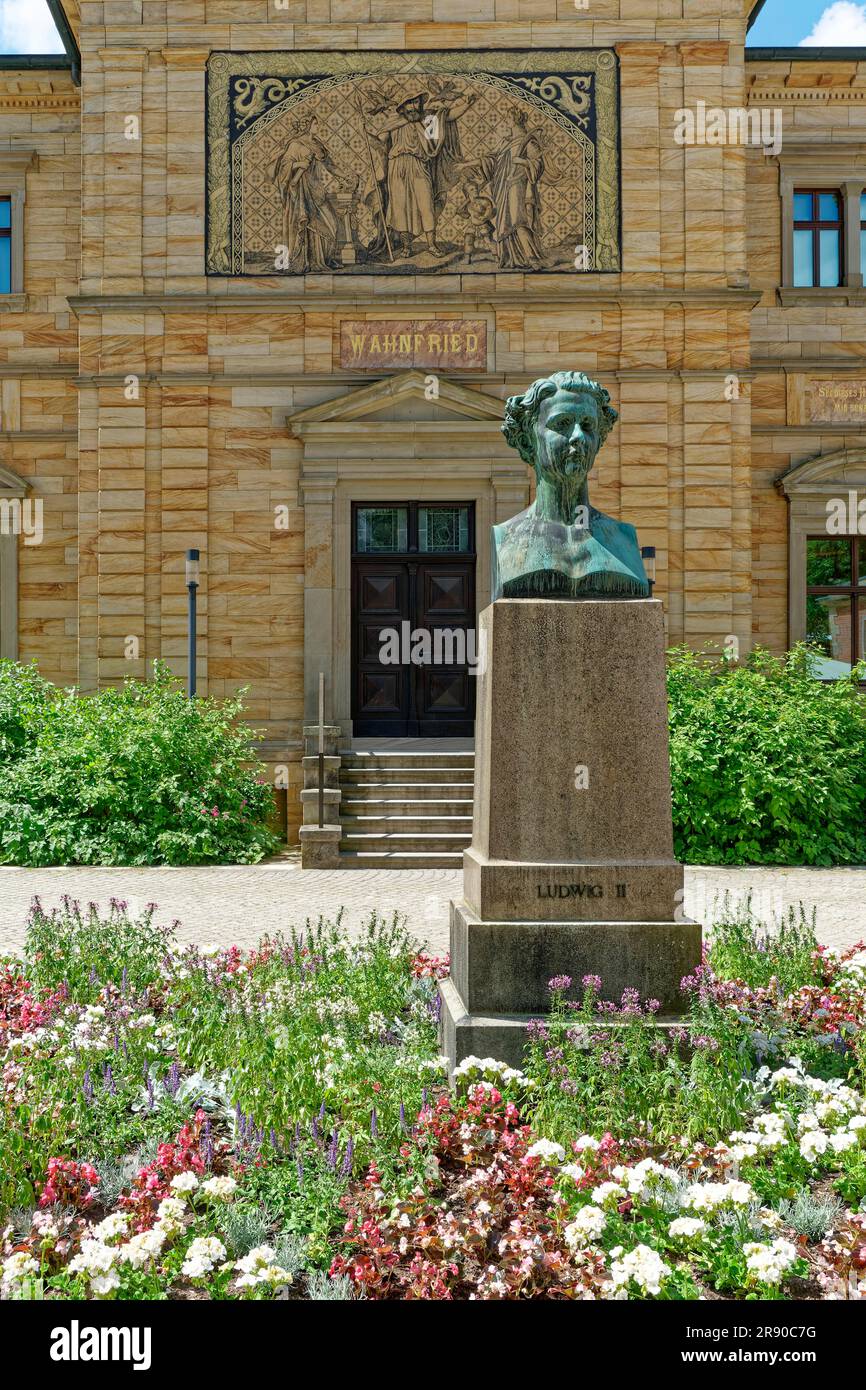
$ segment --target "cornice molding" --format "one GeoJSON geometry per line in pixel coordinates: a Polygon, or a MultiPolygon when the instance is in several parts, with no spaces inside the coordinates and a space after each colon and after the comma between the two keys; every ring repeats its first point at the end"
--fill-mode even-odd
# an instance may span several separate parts
{"type": "Polygon", "coordinates": [[[289,288],[285,290],[217,293],[158,293],[137,295],[70,295],[67,302],[76,316],[113,312],[145,312],[159,308],[172,313],[232,312],[247,313],[261,311],[302,314],[311,306],[358,311],[375,310],[377,314],[393,304],[421,313],[431,311],[442,314],[448,306],[478,309],[491,305],[550,304],[562,308],[621,303],[663,306],[669,303],[757,307],[764,292],[739,286],[678,289],[623,286],[577,286],[570,300],[561,287],[546,289],[532,285],[497,290],[451,289],[441,291],[394,288],[370,290],[369,294],[345,294],[289,288]]]}

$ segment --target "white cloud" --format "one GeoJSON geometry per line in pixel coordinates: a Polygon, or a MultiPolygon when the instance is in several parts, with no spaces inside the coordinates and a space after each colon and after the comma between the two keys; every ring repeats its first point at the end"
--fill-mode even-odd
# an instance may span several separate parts
{"type": "Polygon", "coordinates": [[[801,46],[846,47],[866,46],[866,3],[858,4],[850,0],[835,0],[822,13],[817,20],[811,33],[799,42],[801,46]]]}
{"type": "Polygon", "coordinates": [[[45,0],[0,0],[0,52],[15,54],[36,53],[64,53],[64,47],[45,0]]]}

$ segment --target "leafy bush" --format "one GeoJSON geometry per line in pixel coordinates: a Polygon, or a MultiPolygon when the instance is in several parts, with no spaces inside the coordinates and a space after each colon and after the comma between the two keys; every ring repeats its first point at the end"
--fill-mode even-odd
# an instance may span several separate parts
{"type": "Polygon", "coordinates": [[[65,864],[136,865],[258,861],[277,844],[264,822],[272,796],[251,759],[252,731],[240,722],[242,700],[188,699],[166,668],[157,663],[151,682],[133,681],[83,697],[73,689],[61,692],[40,678],[33,667],[0,661],[0,863],[33,866],[65,864]]]}
{"type": "Polygon", "coordinates": [[[801,903],[798,908],[791,907],[770,928],[754,918],[749,895],[743,903],[732,904],[726,896],[720,917],[711,926],[708,943],[709,960],[715,973],[721,977],[740,980],[753,989],[768,985],[775,979],[781,991],[786,993],[814,983],[821,977],[816,964],[819,945],[816,934],[815,909],[809,916],[801,903]]]}
{"type": "Polygon", "coordinates": [[[742,664],[715,663],[682,647],[672,652],[668,679],[673,815],[676,853],[685,862],[715,864],[849,864],[866,862],[866,705],[857,687],[866,667],[855,667],[850,676],[824,685],[814,675],[815,656],[802,644],[781,658],[757,648],[742,664]]]}

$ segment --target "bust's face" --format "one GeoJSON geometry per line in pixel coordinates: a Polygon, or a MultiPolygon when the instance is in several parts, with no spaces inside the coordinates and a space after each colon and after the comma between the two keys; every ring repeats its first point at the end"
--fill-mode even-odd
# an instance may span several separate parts
{"type": "Polygon", "coordinates": [[[600,441],[599,408],[592,394],[558,389],[555,395],[549,396],[542,401],[535,424],[536,446],[536,465],[539,476],[554,483],[580,475],[581,482],[585,479],[593,465],[600,441]]]}

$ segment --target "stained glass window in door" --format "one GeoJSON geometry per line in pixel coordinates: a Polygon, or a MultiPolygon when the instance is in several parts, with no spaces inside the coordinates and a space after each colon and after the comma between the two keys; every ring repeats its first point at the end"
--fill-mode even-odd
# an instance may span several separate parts
{"type": "Polygon", "coordinates": [[[356,513],[357,552],[365,554],[406,553],[408,546],[408,509],[404,506],[387,506],[383,507],[359,507],[356,513]]]}
{"type": "Polygon", "coordinates": [[[419,551],[426,553],[466,553],[469,549],[469,508],[465,506],[420,506],[418,512],[419,551]]]}

